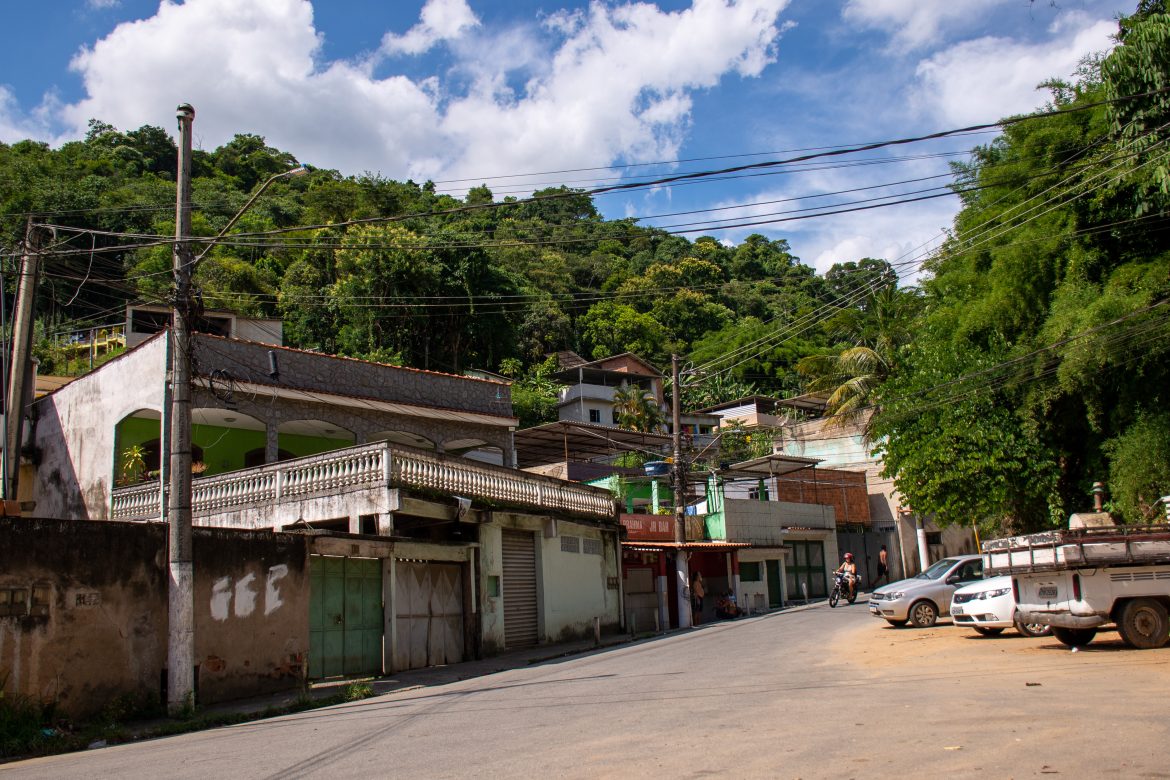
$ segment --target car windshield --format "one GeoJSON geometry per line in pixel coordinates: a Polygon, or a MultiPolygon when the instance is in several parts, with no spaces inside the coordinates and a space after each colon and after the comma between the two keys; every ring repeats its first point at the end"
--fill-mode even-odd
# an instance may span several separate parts
{"type": "Polygon", "coordinates": [[[914,578],[934,580],[941,578],[948,570],[958,562],[958,559],[943,559],[933,564],[923,572],[918,575],[914,578]]]}

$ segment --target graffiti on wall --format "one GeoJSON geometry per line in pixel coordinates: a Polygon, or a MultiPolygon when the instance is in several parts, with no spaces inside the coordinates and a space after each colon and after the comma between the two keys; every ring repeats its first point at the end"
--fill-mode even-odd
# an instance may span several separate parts
{"type": "Polygon", "coordinates": [[[223,622],[233,615],[238,618],[248,618],[256,612],[258,599],[263,598],[263,614],[267,616],[278,610],[283,604],[279,587],[279,582],[288,575],[288,566],[284,564],[268,567],[262,589],[255,572],[249,572],[243,576],[234,579],[230,576],[219,577],[213,584],[209,610],[214,620],[223,622]]]}

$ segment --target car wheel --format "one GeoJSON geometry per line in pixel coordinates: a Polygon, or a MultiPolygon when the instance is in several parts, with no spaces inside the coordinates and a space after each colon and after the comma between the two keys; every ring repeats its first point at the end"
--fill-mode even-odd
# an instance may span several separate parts
{"type": "Polygon", "coordinates": [[[1122,609],[1117,624],[1119,632],[1126,643],[1138,649],[1155,649],[1165,646],[1170,640],[1170,619],[1164,606],[1156,600],[1149,598],[1138,598],[1126,603],[1122,609]]]}
{"type": "Polygon", "coordinates": [[[915,627],[924,628],[928,628],[934,626],[938,617],[938,611],[936,606],[930,601],[924,600],[916,603],[912,606],[909,613],[911,621],[915,627]]]}
{"type": "Polygon", "coordinates": [[[1018,620],[1014,622],[1016,630],[1022,635],[1028,637],[1040,637],[1052,635],[1052,627],[1046,624],[1034,623],[1026,624],[1018,620]]]}
{"type": "Polygon", "coordinates": [[[1076,628],[1054,627],[1052,629],[1053,636],[1059,641],[1069,647],[1083,647],[1090,643],[1098,631],[1094,628],[1076,628]]]}
{"type": "Polygon", "coordinates": [[[904,619],[900,620],[886,618],[887,622],[894,628],[900,628],[905,626],[908,620],[904,619]]]}
{"type": "Polygon", "coordinates": [[[994,627],[972,626],[973,629],[979,634],[983,636],[996,636],[1003,633],[1004,629],[999,627],[994,627]]]}

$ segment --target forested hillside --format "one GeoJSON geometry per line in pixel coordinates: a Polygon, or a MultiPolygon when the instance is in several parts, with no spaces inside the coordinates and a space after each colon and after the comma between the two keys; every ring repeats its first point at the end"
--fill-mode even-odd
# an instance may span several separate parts
{"type": "MultiPolygon", "coordinates": [[[[786,241],[755,235],[732,247],[711,236],[691,239],[624,220],[604,220],[587,195],[563,188],[542,190],[531,199],[497,201],[482,185],[457,198],[424,184],[321,170],[277,181],[209,251],[196,272],[204,306],[283,318],[288,345],[451,372],[480,367],[516,377],[515,404],[526,425],[551,416],[546,354],[566,348],[594,358],[631,350],[664,367],[673,351],[706,368],[686,390],[691,407],[760,391],[785,396],[810,388],[832,392],[832,408],[845,416],[872,411],[871,436],[910,506],[944,521],[1022,530],[1054,523],[1083,507],[1092,481],[1108,480],[1116,509],[1132,522],[1156,516],[1156,498],[1170,491],[1170,231],[1170,21],[1161,2],[1146,2],[1120,26],[1119,45],[1110,55],[1085,62],[1075,82],[1050,81],[1053,112],[1005,125],[1001,135],[955,169],[955,188],[964,206],[942,251],[897,263],[849,257],[821,276],[793,256],[786,241]]],[[[14,261],[29,216],[57,227],[38,301],[42,335],[119,319],[125,301],[167,301],[173,229],[175,147],[167,131],[152,126],[125,131],[94,120],[85,139],[55,148],[30,141],[0,146],[0,210],[6,291],[11,296],[14,261]]],[[[293,153],[270,148],[260,136],[240,135],[223,147],[194,156],[195,234],[213,238],[268,178],[297,165],[293,153]]]]}
{"type": "Polygon", "coordinates": [[[997,141],[977,149],[971,163],[959,170],[964,203],[948,244],[929,262],[913,337],[892,356],[897,366],[874,398],[881,410],[872,424],[889,469],[912,507],[933,511],[949,522],[991,521],[1021,531],[1063,521],[1070,511],[1085,510],[1093,481],[1108,481],[1114,508],[1132,522],[1157,518],[1163,509],[1154,502],[1170,491],[1170,96],[1170,20],[1159,3],[1146,3],[1147,9],[1122,23],[1119,46],[1106,58],[1084,63],[1077,83],[1050,83],[1054,107],[1079,110],[1010,125],[997,141]]]}
{"type": "MultiPolygon", "coordinates": [[[[288,345],[448,372],[475,367],[535,378],[548,353],[569,348],[591,358],[631,351],[666,366],[672,351],[705,359],[752,341],[780,324],[839,304],[856,307],[854,262],[821,277],[791,254],[787,242],[753,235],[734,247],[707,236],[693,240],[623,221],[604,220],[588,197],[563,188],[539,191],[532,200],[496,202],[485,187],[472,188],[462,200],[435,191],[434,185],[316,170],[275,182],[199,265],[196,280],[205,306],[283,318],[288,345]]],[[[0,147],[0,191],[5,245],[12,251],[22,239],[27,215],[57,226],[57,244],[48,251],[38,311],[46,333],[117,320],[126,300],[167,301],[172,253],[165,237],[173,235],[175,146],[165,130],[151,126],[125,132],[94,120],[86,139],[56,148],[29,141],[0,147]]],[[[292,154],[268,147],[259,136],[241,135],[214,151],[194,154],[195,235],[213,237],[269,177],[298,164],[292,154]]],[[[795,393],[801,384],[792,366],[802,356],[834,345],[834,327],[826,323],[778,347],[763,350],[697,389],[693,403],[741,395],[754,388],[775,393],[795,393]]],[[[863,274],[891,278],[886,262],[867,261],[863,274]]]]}

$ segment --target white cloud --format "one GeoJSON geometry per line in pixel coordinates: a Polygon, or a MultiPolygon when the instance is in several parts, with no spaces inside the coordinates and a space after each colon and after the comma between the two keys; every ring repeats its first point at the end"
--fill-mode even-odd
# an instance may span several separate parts
{"type": "Polygon", "coordinates": [[[1035,89],[1040,82],[1053,78],[1069,78],[1084,55],[1109,49],[1113,44],[1110,36],[1116,32],[1116,22],[1071,16],[1052,29],[1058,36],[1050,41],[1032,44],[1001,37],[985,37],[961,43],[920,62],[916,70],[917,82],[913,103],[920,114],[941,120],[950,125],[966,125],[992,121],[1013,114],[1028,112],[1044,104],[1049,98],[1048,92],[1035,89]]]}
{"type": "Polygon", "coordinates": [[[12,143],[26,139],[54,140],[52,130],[54,114],[60,110],[60,104],[53,92],[45,96],[40,106],[30,113],[23,112],[10,88],[0,84],[0,143],[12,143]]]}
{"type": "MultiPolygon", "coordinates": [[[[692,92],[713,87],[727,75],[757,77],[773,59],[780,13],[789,0],[695,0],[688,9],[667,13],[650,4],[592,5],[583,14],[552,14],[544,23],[468,32],[462,3],[429,2],[419,23],[436,36],[462,34],[451,50],[456,64],[445,73],[412,79],[401,75],[375,76],[375,62],[321,62],[321,42],[309,0],[185,0],[163,0],[154,17],[123,24],[76,56],[71,67],[82,76],[86,97],[62,109],[57,118],[75,136],[83,134],[88,119],[98,118],[128,130],[149,123],[173,130],[175,105],[188,101],[196,107],[195,140],[204,148],[214,148],[241,132],[253,132],[310,163],[352,173],[369,170],[397,178],[434,179],[605,164],[674,157],[689,123],[692,92]]],[[[407,32],[395,45],[405,52],[407,32]]]]}
{"type": "Polygon", "coordinates": [[[121,6],[121,0],[86,0],[86,4],[90,9],[97,10],[103,10],[115,8],[121,6]]]}
{"type": "Polygon", "coordinates": [[[1008,0],[849,0],[842,12],[843,18],[862,27],[878,29],[892,33],[892,44],[896,47],[914,49],[938,42],[945,31],[962,27],[974,19],[993,11],[1008,0]]]}
{"type": "Polygon", "coordinates": [[[402,35],[387,32],[382,41],[382,51],[387,54],[406,54],[415,55],[424,53],[440,42],[458,39],[468,30],[479,26],[480,22],[464,0],[428,0],[421,11],[419,23],[402,35]]]}

